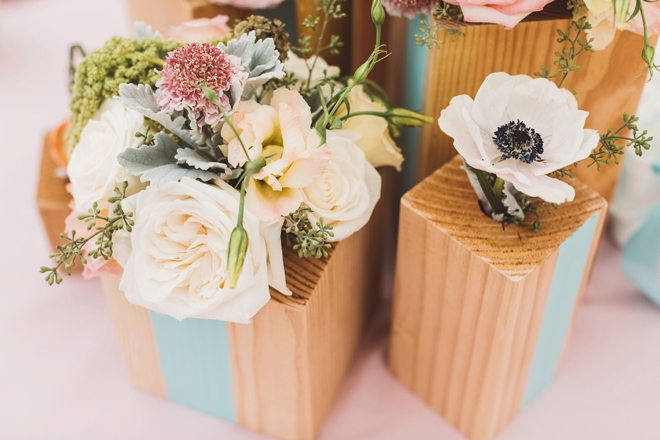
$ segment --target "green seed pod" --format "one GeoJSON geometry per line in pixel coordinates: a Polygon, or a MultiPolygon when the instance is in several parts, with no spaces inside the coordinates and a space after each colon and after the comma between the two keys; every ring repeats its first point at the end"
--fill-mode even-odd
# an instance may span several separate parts
{"type": "Polygon", "coordinates": [[[247,233],[241,225],[238,225],[232,232],[230,237],[228,255],[228,261],[227,265],[229,285],[230,288],[235,288],[239,277],[241,273],[245,258],[249,241],[247,233]]]}
{"type": "Polygon", "coordinates": [[[654,57],[655,51],[653,46],[648,45],[643,49],[642,54],[642,58],[646,64],[650,66],[654,66],[654,57]]]}
{"type": "Polygon", "coordinates": [[[433,121],[433,118],[427,116],[404,108],[393,108],[388,111],[389,115],[390,122],[395,125],[404,126],[410,126],[415,127],[434,122],[433,121]]]}

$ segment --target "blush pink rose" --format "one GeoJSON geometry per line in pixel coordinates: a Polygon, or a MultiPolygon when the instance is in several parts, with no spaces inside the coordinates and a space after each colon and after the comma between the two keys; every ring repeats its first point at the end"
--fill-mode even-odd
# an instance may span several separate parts
{"type": "Polygon", "coordinates": [[[185,43],[199,43],[206,42],[211,40],[224,38],[230,36],[231,31],[228,25],[229,17],[225,15],[218,15],[212,19],[206,18],[201,18],[180,23],[167,29],[164,33],[164,37],[185,43]]]}
{"type": "Polygon", "coordinates": [[[551,0],[446,0],[447,3],[460,6],[466,22],[477,23],[482,23],[499,24],[504,26],[508,29],[512,28],[526,17],[533,12],[541,11],[551,0]]]}
{"type": "Polygon", "coordinates": [[[255,9],[272,8],[277,6],[285,0],[209,0],[211,3],[219,5],[228,6],[232,6],[243,9],[255,9]]]}
{"type": "MultiPolygon", "coordinates": [[[[587,21],[592,24],[592,29],[587,31],[588,38],[593,39],[592,46],[596,51],[605,49],[613,40],[618,30],[626,30],[639,35],[644,35],[644,31],[643,22],[640,14],[637,14],[633,20],[627,22],[621,27],[617,28],[614,15],[614,9],[611,5],[598,15],[590,10],[587,16],[587,21]]],[[[654,35],[660,33],[660,4],[657,2],[644,2],[643,5],[647,25],[648,35],[654,35]]],[[[634,11],[635,3],[631,1],[630,8],[630,12],[634,11]]]]}

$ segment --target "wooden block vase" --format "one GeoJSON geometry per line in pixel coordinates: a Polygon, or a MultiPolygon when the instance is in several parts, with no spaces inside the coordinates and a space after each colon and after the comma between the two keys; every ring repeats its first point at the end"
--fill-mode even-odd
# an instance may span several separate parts
{"type": "MultiPolygon", "coordinates": [[[[56,145],[62,143],[67,126],[66,122],[56,129],[48,132],[44,138],[41,161],[37,194],[37,203],[43,227],[52,250],[56,251],[56,246],[65,242],[59,235],[64,231],[65,220],[71,212],[70,204],[72,199],[66,188],[69,180],[63,175],[65,171],[57,162],[58,158],[56,152],[64,150],[56,145]]],[[[72,268],[72,272],[81,272],[83,267],[79,264],[72,268]]]]}
{"type": "Polygon", "coordinates": [[[606,215],[607,203],[602,197],[575,179],[567,181],[576,189],[575,201],[561,205],[552,215],[542,215],[542,226],[536,235],[529,227],[510,225],[506,228],[482,214],[460,158],[456,157],[403,196],[401,206],[389,367],[394,376],[471,440],[490,440],[553,380],[565,349],[575,310],[594,259],[597,240],[606,215]]]}
{"type": "Polygon", "coordinates": [[[104,277],[103,283],[118,334],[122,353],[135,386],[173,401],[282,439],[305,440],[314,438],[330,408],[359,343],[369,317],[376,304],[380,272],[380,224],[377,219],[383,209],[378,205],[373,219],[367,226],[347,239],[334,245],[328,259],[300,259],[294,251],[285,248],[284,256],[287,284],[294,294],[290,298],[271,290],[271,299],[248,325],[198,319],[175,320],[129,303],[119,288],[119,276],[104,277]]]}
{"type": "MultiPolygon", "coordinates": [[[[436,119],[454,96],[465,94],[473,97],[486,77],[493,72],[533,75],[542,66],[552,66],[558,57],[554,54],[564,46],[557,42],[557,29],[567,30],[573,18],[557,18],[567,13],[565,4],[556,1],[549,4],[544,11],[532,15],[509,31],[498,25],[469,25],[462,28],[465,36],[452,41],[448,40],[437,49],[427,51],[425,77],[423,87],[422,112],[436,119]]],[[[580,69],[570,73],[561,87],[578,92],[576,96],[580,109],[590,112],[586,127],[604,133],[609,128],[618,129],[622,124],[622,112],[627,111],[632,114],[636,112],[646,78],[644,63],[641,58],[644,37],[632,33],[618,31],[613,41],[606,49],[592,53],[582,53],[575,60],[580,69]]],[[[456,154],[452,139],[441,131],[437,124],[429,124],[421,129],[417,166],[416,181],[422,180],[451,159],[456,154]]],[[[609,201],[613,195],[621,168],[613,162],[598,173],[596,167],[588,168],[584,162],[576,170],[575,175],[609,201]]]]}

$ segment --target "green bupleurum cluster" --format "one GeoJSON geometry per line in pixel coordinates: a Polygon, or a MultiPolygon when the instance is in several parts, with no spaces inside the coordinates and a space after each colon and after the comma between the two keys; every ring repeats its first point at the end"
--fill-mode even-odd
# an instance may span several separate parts
{"type": "Polygon", "coordinates": [[[159,77],[155,69],[162,69],[167,53],[183,45],[182,43],[170,40],[156,39],[144,39],[140,40],[117,37],[113,37],[105,43],[103,47],[90,53],[77,66],[72,89],[70,126],[66,136],[67,153],[69,155],[78,142],[81,133],[86,124],[95,114],[105,100],[118,94],[120,84],[128,83],[137,84],[147,84],[154,86],[159,77]]]}

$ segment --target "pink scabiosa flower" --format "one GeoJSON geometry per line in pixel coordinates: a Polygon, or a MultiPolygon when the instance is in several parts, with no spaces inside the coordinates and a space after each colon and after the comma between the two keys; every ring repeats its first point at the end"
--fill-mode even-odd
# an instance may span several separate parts
{"type": "Polygon", "coordinates": [[[159,89],[158,104],[166,113],[187,110],[192,118],[200,125],[215,125],[222,117],[221,112],[215,104],[206,98],[200,86],[205,85],[215,91],[221,104],[226,112],[230,112],[234,103],[231,98],[229,92],[232,85],[237,84],[243,88],[249,75],[242,67],[240,58],[226,53],[220,49],[207,43],[191,43],[169,53],[156,85],[159,89]]]}
{"type": "Polygon", "coordinates": [[[399,17],[404,16],[412,19],[418,14],[430,14],[437,0],[382,0],[382,4],[386,10],[390,15],[399,17]]]}

